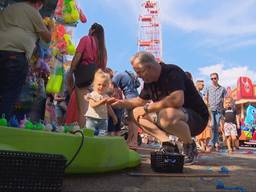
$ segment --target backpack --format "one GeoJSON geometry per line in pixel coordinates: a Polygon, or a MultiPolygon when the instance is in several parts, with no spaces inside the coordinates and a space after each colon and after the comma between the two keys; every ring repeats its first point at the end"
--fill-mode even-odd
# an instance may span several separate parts
{"type": "Polygon", "coordinates": [[[130,76],[133,81],[133,83],[135,87],[136,88],[140,87],[140,82],[137,76],[136,76],[132,73],[131,73],[126,70],[125,72],[130,76]]]}

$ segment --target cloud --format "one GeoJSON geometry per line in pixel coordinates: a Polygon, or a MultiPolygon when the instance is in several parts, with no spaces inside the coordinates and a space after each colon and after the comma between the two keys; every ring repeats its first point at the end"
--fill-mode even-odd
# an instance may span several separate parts
{"type": "Polygon", "coordinates": [[[213,65],[207,66],[200,68],[199,69],[199,74],[197,79],[205,79],[208,84],[209,82],[210,74],[214,72],[217,72],[219,75],[220,81],[219,79],[220,84],[226,87],[228,86],[235,87],[237,82],[237,79],[241,76],[246,76],[250,78],[251,78],[252,82],[256,80],[255,75],[254,75],[256,71],[251,70],[248,66],[243,66],[229,67],[224,67],[224,64],[215,64],[213,65]]]}
{"type": "Polygon", "coordinates": [[[185,2],[178,0],[160,0],[161,10],[161,20],[164,25],[167,25],[185,32],[190,33],[196,32],[199,36],[200,40],[198,44],[204,47],[218,47],[220,51],[255,45],[256,33],[256,25],[255,21],[256,13],[254,9],[256,5],[256,1],[252,0],[242,1],[243,0],[221,1],[188,0],[185,2]],[[246,37],[249,39],[240,39],[246,37]]]}
{"type": "Polygon", "coordinates": [[[161,16],[163,22],[170,25],[170,24],[189,32],[193,31],[197,31],[214,35],[245,35],[252,34],[256,32],[256,25],[254,21],[255,12],[253,7],[255,7],[256,3],[254,0],[240,1],[242,0],[224,1],[213,1],[215,2],[203,1],[187,0],[185,4],[183,1],[177,0],[162,0],[160,6],[161,4],[161,16]]]}
{"type": "Polygon", "coordinates": [[[223,48],[219,48],[222,50],[227,50],[239,48],[244,47],[252,46],[256,45],[256,37],[255,39],[251,39],[238,41],[235,42],[230,44],[231,45],[227,45],[223,48]]]}
{"type": "MultiPolygon", "coordinates": [[[[224,48],[220,50],[233,49],[253,45],[255,45],[256,33],[256,25],[255,20],[256,14],[255,10],[256,2],[255,0],[232,0],[222,1],[220,0],[216,1],[194,0],[186,0],[186,2],[178,0],[159,0],[160,4],[160,11],[161,21],[163,25],[169,26],[189,33],[196,32],[200,34],[200,43],[199,45],[211,47],[217,47],[224,48]],[[247,37],[250,36],[249,39],[243,40],[239,39],[242,37],[247,37]]],[[[127,20],[127,12],[130,18],[133,18],[138,16],[140,9],[140,3],[143,1],[133,0],[123,0],[119,1],[113,0],[102,0],[102,2],[106,7],[123,14],[127,20]]]]}
{"type": "Polygon", "coordinates": [[[112,8],[110,9],[114,10],[119,13],[123,13],[123,16],[127,18],[129,18],[131,16],[137,16],[139,12],[139,1],[135,0],[100,0],[105,6],[107,8],[112,8]],[[129,13],[129,15],[126,15],[126,13],[129,13]]]}

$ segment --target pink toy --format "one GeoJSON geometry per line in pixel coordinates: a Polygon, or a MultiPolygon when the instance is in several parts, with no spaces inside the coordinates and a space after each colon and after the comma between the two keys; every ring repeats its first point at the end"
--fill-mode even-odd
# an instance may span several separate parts
{"type": "Polygon", "coordinates": [[[59,17],[62,17],[64,15],[62,14],[63,8],[64,0],[58,0],[58,1],[55,11],[55,15],[59,17]]]}
{"type": "Polygon", "coordinates": [[[79,9],[79,12],[80,20],[82,23],[86,23],[87,21],[87,19],[85,15],[81,9],[79,9]]]}
{"type": "Polygon", "coordinates": [[[24,119],[22,120],[20,120],[19,128],[20,126],[20,128],[24,128],[25,127],[25,123],[28,121],[26,117],[26,115],[24,115],[24,119]]]}

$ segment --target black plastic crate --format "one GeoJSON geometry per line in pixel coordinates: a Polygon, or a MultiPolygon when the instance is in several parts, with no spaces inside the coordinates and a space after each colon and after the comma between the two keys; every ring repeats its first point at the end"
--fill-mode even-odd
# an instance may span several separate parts
{"type": "Polygon", "coordinates": [[[184,160],[184,156],[180,154],[176,153],[166,153],[162,152],[158,151],[160,152],[151,152],[151,167],[154,171],[158,172],[167,173],[181,173],[183,172],[184,160]]]}
{"type": "Polygon", "coordinates": [[[4,151],[0,150],[0,191],[3,192],[60,192],[62,188],[65,166],[67,160],[63,155],[47,154],[35,153],[12,151],[4,151]]]}

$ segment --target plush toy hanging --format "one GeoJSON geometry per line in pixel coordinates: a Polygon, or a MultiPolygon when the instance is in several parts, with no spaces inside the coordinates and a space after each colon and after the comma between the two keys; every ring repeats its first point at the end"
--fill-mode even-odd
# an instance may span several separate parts
{"type": "Polygon", "coordinates": [[[46,90],[47,93],[59,93],[61,90],[63,81],[64,71],[63,65],[64,61],[63,60],[63,56],[57,55],[54,59],[54,65],[55,65],[53,73],[51,74],[47,83],[46,90]]]}
{"type": "Polygon", "coordinates": [[[247,107],[246,113],[246,117],[244,122],[246,126],[253,127],[255,127],[256,123],[256,108],[254,106],[250,105],[247,107]]]}
{"type": "Polygon", "coordinates": [[[78,22],[79,18],[79,12],[76,6],[76,4],[74,0],[64,0],[64,4],[63,13],[64,22],[68,24],[73,23],[74,23],[78,22]]]}
{"type": "Polygon", "coordinates": [[[58,0],[58,3],[55,12],[55,16],[57,21],[64,24],[75,25],[77,24],[79,20],[83,23],[85,23],[87,20],[86,16],[80,8],[79,9],[75,0],[58,0]]]}
{"type": "Polygon", "coordinates": [[[86,23],[87,21],[87,19],[85,15],[81,9],[79,9],[80,19],[80,20],[82,23],[86,23]]]}
{"type": "Polygon", "coordinates": [[[60,18],[62,17],[62,13],[64,4],[64,0],[58,0],[58,1],[55,11],[55,16],[56,16],[60,18]]]}
{"type": "Polygon", "coordinates": [[[69,55],[74,55],[76,49],[74,44],[71,40],[71,36],[67,31],[64,26],[60,24],[55,26],[52,36],[52,44],[51,42],[52,55],[55,56],[60,54],[69,55]]]}

